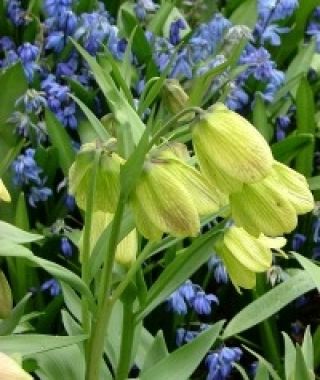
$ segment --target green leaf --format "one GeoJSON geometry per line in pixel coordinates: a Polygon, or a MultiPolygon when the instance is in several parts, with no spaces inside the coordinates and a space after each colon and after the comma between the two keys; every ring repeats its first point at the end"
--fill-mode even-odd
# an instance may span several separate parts
{"type": "Polygon", "coordinates": [[[64,336],[55,336],[35,334],[22,334],[20,335],[13,335],[0,337],[0,351],[10,355],[10,354],[19,353],[23,356],[29,356],[33,355],[37,353],[49,351],[54,349],[63,347],[68,346],[79,343],[87,339],[85,335],[74,336],[70,337],[64,336]]]}
{"type": "Polygon", "coordinates": [[[284,363],[286,380],[289,380],[294,379],[295,374],[296,358],[296,350],[294,345],[289,337],[286,333],[283,333],[285,348],[284,363]]]}
{"type": "Polygon", "coordinates": [[[262,356],[258,354],[254,351],[250,349],[244,345],[244,348],[259,360],[259,366],[260,364],[263,366],[267,369],[271,376],[273,380],[281,380],[281,379],[274,369],[271,364],[266,361],[262,356]]]}
{"type": "Polygon", "coordinates": [[[233,13],[230,18],[230,20],[233,24],[234,25],[245,25],[249,27],[249,28],[253,28],[255,26],[257,19],[257,2],[254,0],[246,0],[242,2],[242,3],[233,13]]]}
{"type": "Polygon", "coordinates": [[[20,244],[24,244],[34,242],[43,239],[42,235],[30,233],[23,230],[3,221],[0,221],[0,239],[6,239],[14,243],[20,244]]]}
{"type": "Polygon", "coordinates": [[[266,366],[261,362],[259,362],[256,374],[254,380],[268,380],[270,379],[268,370],[266,366]]]}
{"type": "Polygon", "coordinates": [[[320,188],[320,176],[316,176],[309,178],[308,181],[309,186],[312,191],[319,190],[320,188]]]}
{"type": "Polygon", "coordinates": [[[303,267],[310,277],[314,284],[318,289],[320,292],[320,267],[319,267],[310,260],[299,254],[295,252],[293,252],[293,254],[302,267],[303,267]]]}
{"type": "Polygon", "coordinates": [[[214,241],[219,233],[221,232],[220,225],[205,234],[195,239],[189,247],[179,252],[176,257],[166,268],[161,274],[157,280],[152,286],[148,292],[145,303],[137,313],[137,319],[140,320],[150,313],[151,311],[168,297],[187,279],[202,265],[209,259],[212,254],[214,241]]]}
{"type": "Polygon", "coordinates": [[[74,273],[68,269],[61,266],[55,263],[41,258],[36,256],[28,249],[24,247],[4,239],[0,239],[0,256],[9,257],[25,258],[25,259],[42,268],[56,278],[65,282],[71,286],[76,290],[85,295],[91,303],[91,307],[93,305],[93,301],[91,292],[81,279],[74,273]]]}
{"type": "Polygon", "coordinates": [[[144,372],[150,368],[154,366],[160,361],[169,355],[165,340],[162,331],[159,331],[157,335],[155,336],[154,340],[150,349],[147,353],[143,365],[142,372],[144,372]]]}
{"type": "Polygon", "coordinates": [[[224,332],[223,338],[226,339],[250,328],[254,326],[275,314],[285,306],[297,298],[315,287],[310,278],[308,272],[303,271],[295,275],[266,293],[258,299],[251,303],[239,312],[228,324],[224,332]]]}
{"type": "Polygon", "coordinates": [[[269,143],[273,136],[273,130],[272,126],[268,123],[268,120],[266,108],[264,100],[260,93],[257,93],[255,99],[253,113],[253,124],[269,143]]]}
{"type": "Polygon", "coordinates": [[[31,297],[31,293],[29,293],[23,297],[11,312],[8,318],[5,319],[0,322],[0,335],[7,335],[11,334],[19,323],[24,314],[26,304],[27,304],[31,297]]]}
{"type": "MultiPolygon", "coordinates": [[[[291,62],[286,73],[286,82],[288,82],[294,78],[302,74],[306,75],[310,67],[315,50],[315,40],[314,40],[308,44],[302,46],[298,53],[295,57],[291,62]]],[[[297,86],[291,90],[292,95],[295,96],[297,90],[297,86]]]]}
{"type": "Polygon", "coordinates": [[[87,62],[95,78],[97,83],[101,89],[112,111],[120,126],[125,130],[130,130],[129,137],[132,133],[133,142],[137,145],[145,129],[145,126],[134,109],[129,104],[117,88],[114,82],[107,71],[102,69],[95,59],[86,52],[77,42],[73,41],[73,43],[79,52],[87,62]]]}
{"type": "Polygon", "coordinates": [[[48,134],[52,144],[57,149],[58,153],[60,167],[61,167],[66,177],[68,175],[69,169],[73,162],[75,157],[75,153],[72,147],[70,138],[68,134],[63,126],[53,113],[48,109],[47,109],[45,113],[45,117],[47,129],[48,134]]]}
{"type": "Polygon", "coordinates": [[[275,159],[283,163],[288,164],[304,149],[308,147],[313,144],[314,140],[313,135],[309,134],[302,134],[302,133],[298,135],[290,136],[283,140],[272,145],[272,151],[275,159]]]}
{"type": "Polygon", "coordinates": [[[314,356],[314,368],[318,368],[320,365],[320,326],[318,326],[313,336],[314,356]]]}
{"type": "Polygon", "coordinates": [[[163,1],[160,7],[160,8],[151,20],[147,27],[148,30],[153,33],[159,36],[161,32],[164,24],[171,12],[174,7],[174,3],[173,2],[169,0],[170,1],[163,1]]]}
{"type": "MultiPolygon", "coordinates": [[[[78,346],[74,345],[69,345],[71,346],[56,349],[34,355],[34,359],[35,358],[39,367],[36,371],[37,376],[43,380],[55,380],[59,379],[76,380],[85,380],[85,363],[84,356],[81,352],[78,346]]],[[[28,340],[27,336],[25,339],[28,340]]]]}
{"type": "Polygon", "coordinates": [[[313,371],[314,365],[314,351],[311,333],[310,330],[310,326],[308,326],[305,331],[305,332],[302,345],[302,351],[306,365],[309,370],[309,371],[313,371]]]}
{"type": "MultiPolygon", "coordinates": [[[[303,77],[298,88],[297,93],[296,99],[297,115],[297,137],[300,134],[309,134],[314,135],[315,131],[315,114],[314,95],[311,87],[306,77],[303,77]]],[[[311,176],[313,171],[314,149],[314,143],[309,145],[300,151],[296,158],[295,166],[296,170],[302,174],[307,177],[311,176]]]]}
{"type": "Polygon", "coordinates": [[[78,98],[72,95],[70,95],[72,99],[76,102],[88,119],[92,128],[101,141],[105,142],[106,141],[111,137],[101,122],[87,106],[78,98]]]}
{"type": "Polygon", "coordinates": [[[13,131],[13,126],[8,124],[8,119],[16,109],[15,103],[26,91],[28,87],[22,66],[18,63],[4,70],[0,74],[0,86],[3,90],[0,94],[0,145],[1,157],[6,157],[11,149],[14,149],[20,139],[13,131]]]}
{"type": "Polygon", "coordinates": [[[313,380],[316,378],[311,370],[310,372],[306,365],[306,364],[301,347],[297,344],[296,351],[296,364],[295,375],[296,379],[303,380],[313,380]]]}
{"type": "Polygon", "coordinates": [[[220,321],[205,331],[200,334],[193,340],[189,343],[183,346],[158,362],[155,366],[147,370],[140,375],[140,380],[185,380],[189,379],[189,378],[198,366],[205,355],[217,339],[224,322],[220,321]]]}
{"type": "Polygon", "coordinates": [[[61,284],[62,292],[65,303],[69,310],[72,314],[77,320],[81,321],[81,300],[76,293],[70,286],[63,282],[61,282],[61,284]]]}
{"type": "Polygon", "coordinates": [[[249,378],[245,371],[238,363],[234,362],[232,365],[240,374],[243,380],[249,380],[249,378]]]}

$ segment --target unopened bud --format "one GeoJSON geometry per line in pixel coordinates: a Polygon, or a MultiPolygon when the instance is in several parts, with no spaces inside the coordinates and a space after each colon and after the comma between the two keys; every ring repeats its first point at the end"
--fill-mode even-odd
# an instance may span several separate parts
{"type": "MultiPolygon", "coordinates": [[[[187,105],[189,98],[189,97],[180,84],[178,80],[174,79],[168,79],[165,84],[163,92],[163,98],[166,105],[170,111],[174,114],[176,114],[183,110],[187,105]]],[[[190,118],[190,114],[188,117],[190,118]]]]}

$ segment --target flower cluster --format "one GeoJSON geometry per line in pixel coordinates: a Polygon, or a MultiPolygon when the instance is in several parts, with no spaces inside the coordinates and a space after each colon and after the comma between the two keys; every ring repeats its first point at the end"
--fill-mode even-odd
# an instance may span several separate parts
{"type": "Polygon", "coordinates": [[[167,301],[168,309],[180,315],[186,315],[188,312],[188,307],[190,308],[199,315],[207,315],[211,314],[212,308],[212,304],[218,305],[218,299],[215,295],[211,294],[206,294],[200,286],[191,282],[192,281],[188,280],[171,295],[167,301]]]}
{"type": "Polygon", "coordinates": [[[52,194],[52,190],[45,186],[46,178],[41,178],[42,170],[37,164],[35,160],[35,149],[28,148],[24,153],[18,156],[16,160],[12,163],[13,179],[13,183],[17,186],[22,186],[27,185],[29,194],[28,195],[28,202],[32,207],[36,207],[36,204],[41,201],[46,201],[52,194]]]}

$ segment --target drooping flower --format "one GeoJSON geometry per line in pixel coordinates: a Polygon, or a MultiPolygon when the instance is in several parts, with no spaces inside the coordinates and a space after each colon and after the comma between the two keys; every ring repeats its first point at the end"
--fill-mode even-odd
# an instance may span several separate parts
{"type": "Polygon", "coordinates": [[[252,289],[255,285],[256,277],[256,273],[263,272],[270,268],[272,261],[272,253],[270,248],[261,237],[257,238],[253,237],[241,227],[231,226],[225,233],[222,239],[215,244],[215,251],[220,256],[223,261],[231,280],[235,286],[252,289]]]}
{"type": "Polygon", "coordinates": [[[205,114],[197,124],[193,128],[192,135],[192,139],[198,161],[202,172],[214,186],[226,193],[231,193],[231,192],[240,190],[243,183],[253,183],[262,179],[271,171],[273,160],[270,148],[260,133],[245,119],[221,104],[217,104],[212,110],[205,114]]]}
{"type": "Polygon", "coordinates": [[[206,360],[206,364],[209,370],[208,377],[205,379],[210,380],[226,380],[230,375],[232,371],[233,367],[233,363],[239,361],[242,355],[241,349],[237,347],[223,347],[207,355],[206,360]]]}
{"type": "Polygon", "coordinates": [[[153,240],[160,239],[163,233],[167,233],[179,237],[196,236],[200,230],[200,215],[207,215],[216,212],[219,208],[221,200],[218,193],[209,189],[209,185],[197,170],[185,163],[170,150],[166,150],[154,153],[145,163],[143,171],[135,190],[131,197],[131,205],[138,230],[147,238],[153,240]]]}

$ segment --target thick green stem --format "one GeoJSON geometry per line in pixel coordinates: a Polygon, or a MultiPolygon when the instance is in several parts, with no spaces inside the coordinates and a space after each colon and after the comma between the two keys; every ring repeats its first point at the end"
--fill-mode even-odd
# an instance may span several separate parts
{"type": "Polygon", "coordinates": [[[113,304],[110,298],[110,292],[112,284],[112,272],[119,235],[123,213],[124,212],[125,202],[121,196],[120,198],[117,209],[113,219],[108,247],[106,255],[106,259],[102,271],[101,284],[98,296],[98,307],[97,318],[93,325],[92,334],[90,341],[90,350],[87,363],[87,380],[98,380],[103,358],[104,342],[113,304]]]}
{"type": "MultiPolygon", "coordinates": [[[[90,240],[92,225],[93,207],[95,194],[96,182],[98,168],[100,157],[100,153],[96,152],[92,172],[92,176],[89,189],[88,196],[86,202],[85,224],[84,229],[83,235],[82,256],[81,258],[82,262],[81,270],[82,268],[82,278],[85,283],[89,286],[90,278],[90,273],[89,262],[91,246],[90,245],[90,240]]],[[[83,330],[85,334],[90,334],[90,314],[89,310],[88,301],[86,297],[82,297],[82,324],[83,330]]]]}
{"type": "Polygon", "coordinates": [[[123,312],[122,331],[122,336],[120,354],[120,358],[118,367],[117,371],[116,380],[123,380],[127,379],[130,368],[131,363],[132,351],[134,336],[135,329],[134,316],[132,308],[133,306],[132,302],[124,302],[123,312]]]}

